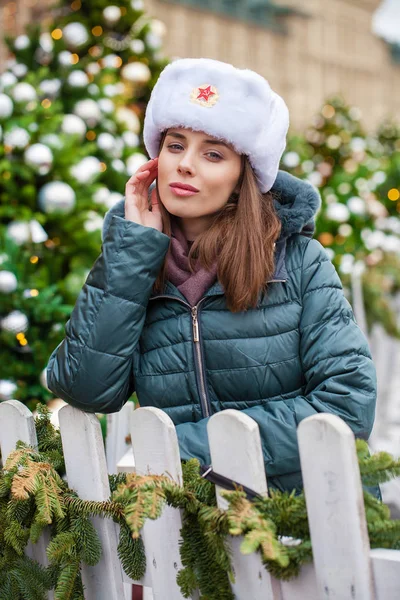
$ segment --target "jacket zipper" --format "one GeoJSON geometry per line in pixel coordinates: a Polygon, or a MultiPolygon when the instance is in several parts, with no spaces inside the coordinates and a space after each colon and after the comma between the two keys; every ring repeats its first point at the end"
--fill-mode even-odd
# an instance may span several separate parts
{"type": "MultiPolygon", "coordinates": [[[[168,298],[176,300],[180,302],[189,308],[191,312],[192,320],[193,342],[196,362],[197,362],[197,367],[200,391],[200,400],[203,417],[209,417],[211,414],[211,408],[205,385],[204,363],[200,340],[200,335],[198,315],[198,308],[202,301],[208,297],[206,296],[202,297],[197,304],[193,307],[188,303],[181,299],[171,295],[160,295],[150,298],[150,300],[161,298],[168,298]]],[[[286,279],[273,279],[267,283],[278,282],[286,282],[286,279]]]]}
{"type": "Polygon", "coordinates": [[[200,340],[200,336],[198,316],[198,307],[200,304],[207,296],[204,297],[193,307],[181,299],[171,295],[157,295],[149,299],[151,300],[161,298],[170,298],[176,300],[189,307],[190,311],[191,311],[192,321],[193,343],[198,376],[200,401],[203,417],[209,417],[211,413],[211,409],[205,385],[204,362],[201,349],[200,340]]]}

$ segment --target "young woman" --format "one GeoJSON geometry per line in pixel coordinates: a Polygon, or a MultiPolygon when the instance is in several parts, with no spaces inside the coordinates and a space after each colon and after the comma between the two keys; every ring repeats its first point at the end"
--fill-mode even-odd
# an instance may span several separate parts
{"type": "Polygon", "coordinates": [[[206,427],[210,415],[228,408],[239,409],[254,419],[259,425],[269,485],[284,489],[302,488],[296,430],[301,420],[318,412],[330,412],[343,418],[357,436],[367,440],[373,425],[376,397],[376,376],[367,342],[355,321],[338,276],[323,247],[312,238],[320,197],[314,186],[278,169],[285,146],[289,120],[286,104],[259,74],[210,59],[179,59],[166,67],[155,86],[145,116],[144,140],[151,159],[127,182],[125,198],[105,215],[102,250],[85,283],[66,327],[66,337],[51,355],[47,370],[48,388],[70,404],[88,412],[118,412],[135,390],[141,406],[154,406],[166,411],[176,426],[182,459],[197,457],[203,466],[211,464],[206,427]]]}

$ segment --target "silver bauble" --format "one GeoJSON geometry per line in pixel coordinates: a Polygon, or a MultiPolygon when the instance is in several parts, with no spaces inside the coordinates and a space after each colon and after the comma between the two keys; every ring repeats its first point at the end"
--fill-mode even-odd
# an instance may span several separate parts
{"type": "Polygon", "coordinates": [[[133,176],[131,175],[135,174],[138,169],[147,162],[148,162],[148,158],[146,156],[139,152],[138,152],[131,155],[126,162],[126,167],[128,175],[133,176]]]}
{"type": "Polygon", "coordinates": [[[98,148],[102,150],[107,152],[111,151],[114,147],[115,143],[115,138],[109,133],[104,132],[99,134],[97,141],[98,148]]]}
{"type": "Polygon", "coordinates": [[[28,72],[28,68],[25,64],[17,63],[12,69],[12,70],[16,77],[20,79],[24,77],[27,73],[28,72]]]}
{"type": "Polygon", "coordinates": [[[45,145],[40,143],[36,143],[26,149],[24,156],[25,162],[41,175],[47,175],[51,169],[53,162],[53,155],[49,147],[45,145]]]}
{"type": "Polygon", "coordinates": [[[29,326],[29,322],[27,316],[19,310],[15,310],[10,313],[0,321],[1,329],[7,332],[16,334],[20,332],[26,332],[29,326]]]}
{"type": "Polygon", "coordinates": [[[87,127],[85,123],[81,118],[76,115],[68,114],[64,116],[61,128],[62,132],[69,135],[79,135],[83,139],[87,131],[87,127]]]}
{"type": "Polygon", "coordinates": [[[87,30],[83,24],[79,22],[73,22],[66,25],[63,30],[63,38],[68,47],[77,48],[87,43],[89,38],[87,30]]]}
{"type": "Polygon", "coordinates": [[[89,79],[87,75],[84,71],[80,70],[73,70],[69,75],[67,79],[67,83],[72,87],[76,87],[81,88],[86,87],[89,83],[89,79]]]}
{"type": "Polygon", "coordinates": [[[30,46],[30,40],[28,36],[23,34],[24,35],[19,35],[14,41],[14,48],[17,50],[23,50],[30,46]]]}
{"type": "Polygon", "coordinates": [[[105,68],[117,69],[120,65],[119,57],[115,54],[110,54],[105,56],[102,60],[102,63],[104,67],[105,68]]]}
{"type": "Polygon", "coordinates": [[[131,50],[136,54],[141,54],[143,53],[145,49],[145,45],[143,41],[140,39],[135,39],[131,41],[130,46],[131,50]]]}
{"type": "Polygon", "coordinates": [[[86,68],[87,72],[93,75],[95,75],[99,73],[101,69],[100,65],[96,62],[91,62],[93,63],[89,63],[86,68]]]}
{"type": "Polygon", "coordinates": [[[39,86],[40,90],[50,98],[53,98],[58,95],[59,92],[61,87],[61,83],[60,79],[46,79],[40,82],[39,86]]]}
{"type": "Polygon", "coordinates": [[[95,127],[100,120],[102,116],[100,109],[97,102],[92,99],[86,99],[79,101],[75,104],[74,111],[75,114],[80,117],[91,127],[95,127]]]}
{"type": "Polygon", "coordinates": [[[40,47],[47,53],[51,53],[54,47],[54,43],[53,38],[52,38],[50,33],[46,32],[45,32],[40,35],[39,40],[40,47]]]}
{"type": "Polygon", "coordinates": [[[73,166],[70,171],[73,177],[80,183],[90,183],[94,181],[96,177],[100,174],[100,162],[95,156],[89,156],[82,159],[78,164],[73,166]]]}
{"type": "Polygon", "coordinates": [[[140,122],[138,116],[131,110],[125,107],[119,107],[116,111],[116,117],[117,121],[124,124],[126,128],[135,133],[139,135],[140,129],[140,122]]]}
{"type": "Polygon", "coordinates": [[[118,172],[125,172],[126,168],[126,167],[123,161],[119,159],[114,159],[113,161],[112,159],[111,165],[114,170],[118,172]]]}
{"type": "Polygon", "coordinates": [[[98,104],[101,111],[106,114],[111,114],[115,109],[115,105],[111,99],[107,98],[103,98],[98,100],[98,104]]]}
{"type": "Polygon", "coordinates": [[[7,237],[13,240],[16,245],[21,245],[29,241],[36,243],[40,243],[46,241],[48,238],[47,234],[38,221],[34,219],[28,222],[26,221],[13,221],[7,225],[6,232],[7,237]]]}
{"type": "Polygon", "coordinates": [[[151,76],[151,72],[148,66],[141,62],[132,62],[127,64],[121,69],[121,73],[122,77],[132,82],[137,83],[146,83],[150,80],[151,76]]]}
{"type": "Polygon", "coordinates": [[[107,97],[112,98],[118,95],[119,92],[118,91],[117,85],[113,84],[106,84],[103,89],[103,92],[107,97]]]}
{"type": "Polygon", "coordinates": [[[18,283],[17,279],[14,273],[3,269],[0,273],[0,292],[6,294],[12,293],[17,289],[18,283]]]}
{"type": "Polygon", "coordinates": [[[97,204],[106,204],[106,202],[110,194],[110,192],[108,188],[104,186],[100,186],[93,195],[93,201],[97,204]]]}
{"type": "Polygon", "coordinates": [[[1,381],[0,379],[0,400],[3,401],[7,401],[12,399],[14,394],[18,387],[13,381],[9,380],[2,379],[1,381]]]}
{"type": "Polygon", "coordinates": [[[49,133],[44,135],[40,137],[40,142],[47,145],[51,147],[51,148],[60,149],[63,147],[63,143],[61,139],[57,134],[53,133],[49,133]]]}
{"type": "Polygon", "coordinates": [[[72,53],[66,50],[61,52],[58,56],[58,60],[60,64],[60,65],[65,66],[71,67],[72,65],[72,53]]]}
{"type": "Polygon", "coordinates": [[[29,144],[30,140],[30,136],[28,132],[24,129],[19,127],[15,127],[10,131],[6,132],[4,135],[4,142],[7,146],[11,146],[13,148],[23,149],[29,144]]]}
{"type": "Polygon", "coordinates": [[[16,84],[14,88],[10,91],[13,98],[16,102],[29,102],[37,99],[37,94],[35,88],[30,84],[25,82],[21,82],[16,84]]]}
{"type": "Polygon", "coordinates": [[[99,95],[100,91],[99,86],[98,88],[97,84],[91,83],[87,88],[90,95],[95,96],[99,95]]]}
{"type": "Polygon", "coordinates": [[[143,0],[131,0],[131,6],[134,10],[139,11],[143,10],[144,5],[143,0]]]}
{"type": "Polygon", "coordinates": [[[106,20],[108,24],[112,25],[116,23],[120,20],[121,16],[121,11],[120,7],[113,5],[111,5],[106,7],[103,11],[103,16],[105,20],[106,20]]]}
{"type": "Polygon", "coordinates": [[[0,119],[6,119],[10,117],[12,115],[14,106],[11,98],[7,95],[1,92],[0,97],[0,119]]]}
{"type": "Polygon", "coordinates": [[[0,92],[5,90],[7,88],[17,83],[17,79],[14,73],[7,71],[0,75],[0,92]]]}
{"type": "Polygon", "coordinates": [[[163,42],[162,38],[158,35],[157,34],[150,31],[145,36],[146,43],[149,48],[153,50],[157,50],[162,47],[163,42]]]}
{"type": "Polygon", "coordinates": [[[93,232],[102,229],[104,218],[99,215],[94,211],[88,211],[87,215],[88,219],[85,221],[84,226],[85,230],[89,232],[93,232]]]}
{"type": "Polygon", "coordinates": [[[66,214],[70,213],[74,209],[76,202],[76,196],[75,192],[71,186],[64,182],[58,181],[53,181],[45,184],[40,190],[38,196],[38,201],[40,209],[47,214],[51,214],[55,213],[66,214]]]}
{"type": "Polygon", "coordinates": [[[136,133],[134,133],[131,131],[126,131],[122,133],[122,137],[124,142],[126,146],[131,147],[138,147],[140,142],[139,137],[136,133]]]}
{"type": "Polygon", "coordinates": [[[107,207],[109,209],[111,208],[121,200],[125,197],[121,193],[117,192],[110,192],[105,202],[104,203],[107,207]]]}

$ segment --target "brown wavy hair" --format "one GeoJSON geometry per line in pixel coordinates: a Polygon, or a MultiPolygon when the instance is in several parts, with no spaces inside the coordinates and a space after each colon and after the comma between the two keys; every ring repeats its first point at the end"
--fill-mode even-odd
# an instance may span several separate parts
{"type": "MultiPolygon", "coordinates": [[[[254,172],[247,157],[242,154],[242,168],[237,187],[239,193],[233,193],[223,207],[215,213],[214,219],[206,231],[196,237],[188,254],[190,268],[193,273],[197,259],[208,270],[217,256],[217,276],[224,289],[228,309],[234,313],[256,307],[260,293],[273,274],[275,266],[274,255],[274,242],[278,239],[281,229],[281,222],[275,211],[272,191],[262,194],[259,190],[254,172]]],[[[157,194],[163,222],[163,232],[171,238],[171,219],[177,218],[167,211],[160,198],[157,184],[157,194]]],[[[170,250],[170,246],[153,287],[154,293],[163,293],[166,280],[166,265],[170,250]]],[[[167,129],[161,138],[160,147],[161,152],[167,129]]]]}

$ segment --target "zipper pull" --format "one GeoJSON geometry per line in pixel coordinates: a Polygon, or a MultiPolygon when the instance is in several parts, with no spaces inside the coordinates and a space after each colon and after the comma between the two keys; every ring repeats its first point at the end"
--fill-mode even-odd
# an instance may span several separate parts
{"type": "Polygon", "coordinates": [[[193,332],[194,330],[194,342],[199,342],[199,334],[197,316],[197,306],[196,306],[192,308],[193,332]]]}

